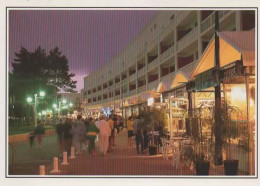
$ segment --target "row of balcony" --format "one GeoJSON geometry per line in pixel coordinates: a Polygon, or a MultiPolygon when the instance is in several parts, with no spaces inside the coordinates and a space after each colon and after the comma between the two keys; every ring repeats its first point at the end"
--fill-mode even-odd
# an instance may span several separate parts
{"type": "MultiPolygon", "coordinates": [[[[146,69],[146,66],[136,72],[127,78],[126,78],[120,82],[117,83],[112,86],[108,86],[108,91],[112,91],[111,90],[120,88],[121,86],[126,84],[130,81],[131,82],[144,75],[148,72],[154,69],[171,57],[175,54],[175,51],[179,52],[186,48],[187,47],[192,43],[198,39],[198,35],[199,30],[198,27],[196,27],[185,36],[175,45],[174,45],[169,48],[162,54],[148,64],[146,69]]],[[[201,22],[200,29],[200,34],[210,29],[214,26],[214,22],[215,14],[213,13],[210,15],[201,22]]],[[[220,22],[232,13],[232,11],[219,11],[220,22]]],[[[144,51],[138,54],[138,59],[141,59],[145,53],[144,51]]]]}

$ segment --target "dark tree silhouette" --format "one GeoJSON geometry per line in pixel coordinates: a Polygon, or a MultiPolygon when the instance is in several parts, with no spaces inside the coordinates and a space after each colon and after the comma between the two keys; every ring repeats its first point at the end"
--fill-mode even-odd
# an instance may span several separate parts
{"type": "MultiPolygon", "coordinates": [[[[26,48],[22,47],[19,52],[16,52],[14,62],[12,62],[12,71],[9,75],[9,97],[15,97],[15,108],[20,109],[26,106],[26,97],[30,95],[31,97],[35,93],[39,92],[40,90],[44,90],[46,93],[46,97],[43,106],[54,101],[59,91],[70,92],[75,92],[76,84],[77,81],[73,81],[72,79],[75,75],[69,72],[69,68],[68,61],[65,55],[62,55],[62,52],[57,47],[52,50],[48,53],[43,49],[40,46],[32,52],[28,51],[26,48]]],[[[26,115],[21,110],[19,114],[13,110],[16,116],[26,115]]],[[[43,105],[39,105],[40,107],[43,105]]]]}

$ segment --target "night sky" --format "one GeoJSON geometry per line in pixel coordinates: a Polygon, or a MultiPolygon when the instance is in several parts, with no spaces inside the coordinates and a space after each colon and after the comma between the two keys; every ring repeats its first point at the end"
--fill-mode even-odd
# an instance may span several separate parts
{"type": "Polygon", "coordinates": [[[106,64],[114,55],[116,55],[126,47],[130,41],[138,35],[149,21],[155,15],[155,11],[139,10],[9,10],[9,64],[13,61],[14,53],[19,51],[22,46],[31,51],[40,45],[44,49],[47,51],[57,46],[68,59],[71,73],[72,72],[77,75],[74,79],[78,81],[77,88],[78,91],[83,88],[83,77],[97,69],[101,66],[106,64]]]}

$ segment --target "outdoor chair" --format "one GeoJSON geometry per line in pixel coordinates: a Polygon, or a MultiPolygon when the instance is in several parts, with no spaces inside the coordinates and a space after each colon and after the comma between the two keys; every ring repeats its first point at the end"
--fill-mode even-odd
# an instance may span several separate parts
{"type": "Polygon", "coordinates": [[[180,158],[180,146],[178,142],[173,142],[172,141],[171,146],[173,153],[173,161],[172,163],[173,167],[176,167],[176,170],[179,166],[180,158]]]}
{"type": "Polygon", "coordinates": [[[171,148],[171,144],[170,141],[163,138],[161,138],[162,146],[162,155],[163,159],[169,160],[168,159],[168,153],[170,153],[171,148]]]}

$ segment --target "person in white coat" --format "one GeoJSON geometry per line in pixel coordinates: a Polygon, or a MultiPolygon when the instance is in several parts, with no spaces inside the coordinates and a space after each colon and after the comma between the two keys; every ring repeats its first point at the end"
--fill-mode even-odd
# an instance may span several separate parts
{"type": "Polygon", "coordinates": [[[109,124],[106,120],[106,117],[103,115],[101,115],[100,120],[98,125],[99,131],[100,129],[99,136],[100,148],[100,152],[104,155],[106,155],[108,149],[109,141],[109,137],[111,134],[111,130],[109,124]]]}

